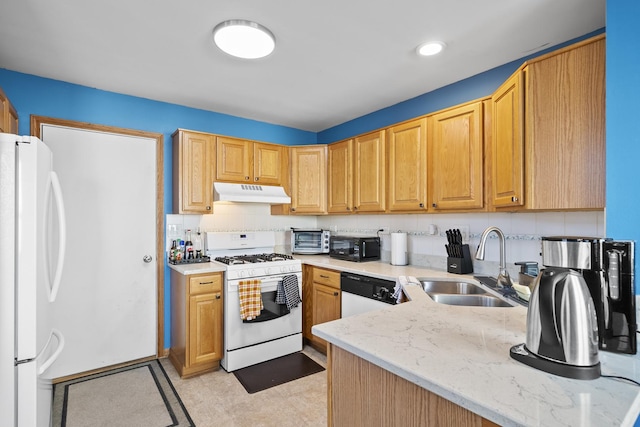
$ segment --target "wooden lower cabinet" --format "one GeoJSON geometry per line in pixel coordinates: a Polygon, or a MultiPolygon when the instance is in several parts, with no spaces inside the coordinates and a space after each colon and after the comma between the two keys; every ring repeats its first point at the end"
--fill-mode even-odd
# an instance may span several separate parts
{"type": "Polygon", "coordinates": [[[310,328],[314,325],[338,319],[341,317],[341,305],[340,272],[332,270],[304,265],[303,270],[303,305],[305,312],[303,319],[303,336],[309,344],[321,352],[326,353],[326,341],[313,335],[310,328]]]}
{"type": "Polygon", "coordinates": [[[184,275],[172,270],[171,275],[171,346],[169,354],[169,358],[181,377],[189,377],[219,368],[219,362],[222,358],[223,346],[223,314],[222,273],[214,273],[195,275],[184,275]]]}
{"type": "Polygon", "coordinates": [[[452,402],[426,390],[339,347],[329,344],[327,355],[328,384],[328,426],[468,426],[485,427],[498,425],[452,402]]]}

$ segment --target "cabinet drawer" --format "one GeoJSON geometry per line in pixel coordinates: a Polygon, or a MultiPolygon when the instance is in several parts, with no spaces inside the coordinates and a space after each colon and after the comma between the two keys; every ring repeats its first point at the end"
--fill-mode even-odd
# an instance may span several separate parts
{"type": "Polygon", "coordinates": [[[340,272],[336,271],[323,269],[319,268],[314,268],[313,275],[313,281],[317,283],[323,284],[331,287],[339,289],[340,287],[340,272]]]}
{"type": "Polygon", "coordinates": [[[201,275],[190,277],[189,282],[189,293],[193,295],[193,294],[197,294],[209,292],[217,292],[221,291],[222,287],[222,274],[218,273],[217,274],[205,275],[201,275]]]}

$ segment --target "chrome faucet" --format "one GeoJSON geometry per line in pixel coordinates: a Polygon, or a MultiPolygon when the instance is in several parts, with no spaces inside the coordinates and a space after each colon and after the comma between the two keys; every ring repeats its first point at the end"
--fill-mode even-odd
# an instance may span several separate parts
{"type": "Polygon", "coordinates": [[[484,260],[485,256],[485,248],[488,235],[492,232],[496,233],[500,242],[500,264],[499,268],[500,270],[497,279],[498,286],[504,288],[512,288],[512,282],[508,272],[506,269],[506,246],[504,233],[498,227],[487,227],[482,234],[480,240],[475,256],[476,260],[484,260]]]}

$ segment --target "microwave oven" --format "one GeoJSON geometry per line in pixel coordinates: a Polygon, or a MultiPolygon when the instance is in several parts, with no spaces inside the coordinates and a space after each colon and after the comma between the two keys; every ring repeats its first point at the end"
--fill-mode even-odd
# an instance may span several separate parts
{"type": "Polygon", "coordinates": [[[330,232],[331,231],[319,229],[305,229],[291,228],[290,236],[291,252],[294,254],[329,254],[330,232]]]}
{"type": "Polygon", "coordinates": [[[380,259],[380,237],[360,237],[338,236],[331,236],[330,241],[330,247],[329,256],[333,258],[350,261],[358,262],[376,260],[380,259]]]}

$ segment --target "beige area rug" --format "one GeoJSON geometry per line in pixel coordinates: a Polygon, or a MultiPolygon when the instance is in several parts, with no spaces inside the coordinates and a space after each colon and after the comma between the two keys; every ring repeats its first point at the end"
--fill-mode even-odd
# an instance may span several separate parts
{"type": "Polygon", "coordinates": [[[154,360],[133,365],[56,384],[54,388],[52,426],[57,427],[141,426],[139,427],[195,426],[159,361],[154,360]]]}

